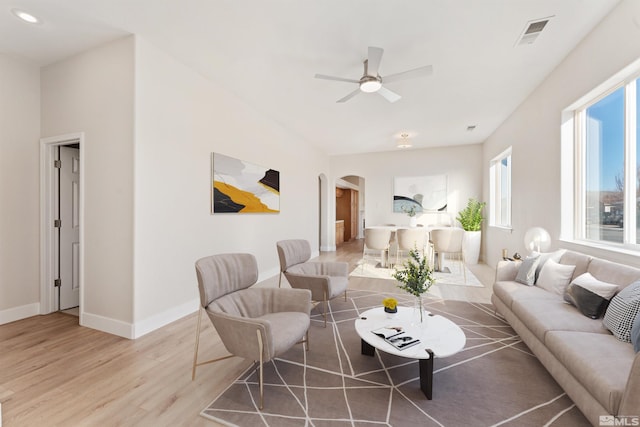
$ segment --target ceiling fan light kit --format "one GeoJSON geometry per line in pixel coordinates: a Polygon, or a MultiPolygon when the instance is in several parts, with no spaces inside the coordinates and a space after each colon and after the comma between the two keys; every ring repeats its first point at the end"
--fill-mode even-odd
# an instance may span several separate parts
{"type": "MultiPolygon", "coordinates": [[[[369,93],[377,93],[391,103],[398,101],[402,97],[382,85],[383,79],[378,73],[379,68],[384,50],[377,47],[368,47],[368,57],[364,62],[364,74],[359,80],[316,74],[314,78],[329,80],[339,81],[358,84],[359,88],[338,100],[337,103],[343,103],[362,92],[369,93]]],[[[425,76],[432,74],[433,68],[429,65],[403,72],[390,75],[385,77],[384,81],[388,83],[397,81],[410,79],[425,76]]]]}
{"type": "Polygon", "coordinates": [[[397,148],[408,148],[412,147],[412,144],[407,133],[401,133],[401,138],[397,140],[397,148]]]}
{"type": "Polygon", "coordinates": [[[359,86],[361,91],[367,93],[373,93],[378,91],[382,86],[380,77],[377,78],[365,75],[361,80],[359,86]]]}

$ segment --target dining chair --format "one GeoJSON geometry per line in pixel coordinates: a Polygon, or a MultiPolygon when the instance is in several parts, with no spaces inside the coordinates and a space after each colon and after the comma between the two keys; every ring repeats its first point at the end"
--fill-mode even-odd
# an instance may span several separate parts
{"type": "Polygon", "coordinates": [[[438,271],[443,271],[443,267],[445,254],[453,255],[460,261],[460,265],[463,272],[465,284],[466,282],[466,271],[463,247],[464,230],[462,228],[452,227],[445,227],[431,230],[430,235],[431,244],[433,245],[433,250],[436,254],[438,271]]]}
{"type": "Polygon", "coordinates": [[[363,258],[361,263],[362,265],[362,270],[364,273],[364,267],[366,263],[367,254],[373,252],[378,255],[374,259],[380,258],[380,263],[384,266],[386,266],[387,262],[392,230],[388,228],[365,228],[364,233],[363,258]]]}
{"type": "Polygon", "coordinates": [[[408,252],[415,248],[424,258],[425,254],[425,248],[428,242],[426,229],[422,228],[401,228],[396,231],[397,240],[396,257],[395,264],[398,265],[399,263],[400,254],[404,252],[408,253],[408,252]]]}
{"type": "Polygon", "coordinates": [[[387,227],[392,227],[391,232],[390,238],[389,240],[390,246],[393,246],[395,244],[396,238],[396,233],[395,229],[397,226],[397,225],[392,223],[388,223],[383,225],[387,227]]]}
{"type": "Polygon", "coordinates": [[[284,275],[292,288],[309,289],[312,294],[312,301],[323,302],[323,308],[324,328],[327,324],[328,301],[344,293],[344,300],[347,301],[348,271],[348,263],[331,261],[315,262],[309,261],[311,254],[310,243],[306,240],[300,239],[281,240],[276,243],[280,266],[279,288],[281,285],[282,275],[284,275]]]}
{"type": "Polygon", "coordinates": [[[197,367],[236,356],[253,360],[259,369],[260,410],[264,405],[264,383],[263,364],[271,360],[290,349],[294,344],[304,343],[308,352],[308,330],[310,325],[311,293],[306,289],[252,288],[258,278],[258,271],[256,259],[252,254],[236,253],[207,256],[195,262],[201,308],[198,315],[192,375],[194,381],[197,367]],[[202,312],[208,315],[229,355],[198,363],[198,352],[202,312]]]}

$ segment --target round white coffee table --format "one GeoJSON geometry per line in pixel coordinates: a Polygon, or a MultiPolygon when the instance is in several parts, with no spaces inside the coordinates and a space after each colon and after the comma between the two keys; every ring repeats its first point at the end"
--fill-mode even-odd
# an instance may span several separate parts
{"type": "Polygon", "coordinates": [[[355,322],[355,328],[361,339],[361,351],[363,355],[374,356],[375,349],[394,355],[419,360],[420,386],[427,399],[432,400],[433,376],[433,358],[443,358],[454,354],[463,349],[466,343],[466,337],[463,331],[452,321],[440,315],[434,315],[425,310],[423,316],[424,320],[421,326],[418,321],[419,313],[414,314],[414,309],[410,307],[398,307],[398,312],[395,318],[389,319],[382,306],[362,312],[355,322]],[[403,331],[415,338],[420,339],[420,343],[405,349],[398,349],[373,333],[372,331],[383,327],[402,327],[403,331]]]}

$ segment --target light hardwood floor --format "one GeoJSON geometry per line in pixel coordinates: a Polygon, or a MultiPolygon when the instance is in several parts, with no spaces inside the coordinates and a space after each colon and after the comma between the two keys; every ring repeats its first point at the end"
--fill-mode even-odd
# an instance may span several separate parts
{"type": "MultiPolygon", "coordinates": [[[[2,404],[3,427],[46,426],[212,426],[216,424],[199,416],[200,411],[228,386],[252,363],[237,357],[198,368],[195,381],[190,380],[196,322],[196,314],[188,316],[136,340],[129,340],[79,326],[77,317],[61,313],[38,316],[0,326],[0,395],[11,397],[2,404]]],[[[479,264],[470,268],[486,287],[480,288],[453,286],[442,293],[445,298],[482,302],[489,302],[495,270],[485,265],[479,264]]],[[[226,352],[210,322],[203,318],[204,327],[200,341],[201,360],[223,356],[226,352]]],[[[353,269],[361,257],[362,240],[343,244],[336,252],[322,253],[318,259],[347,261],[353,269]]],[[[349,288],[368,289],[388,285],[388,281],[352,277],[349,288]]],[[[259,286],[277,286],[277,276],[260,283],[259,286]]],[[[309,337],[313,343],[313,325],[309,337]]]]}

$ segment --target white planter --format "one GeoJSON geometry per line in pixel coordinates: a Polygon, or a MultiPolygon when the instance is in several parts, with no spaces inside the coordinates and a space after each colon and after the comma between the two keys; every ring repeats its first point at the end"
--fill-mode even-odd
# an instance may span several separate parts
{"type": "Polygon", "coordinates": [[[463,241],[463,250],[465,258],[466,263],[471,264],[477,264],[479,258],[481,242],[481,231],[465,231],[463,241]]]}
{"type": "Polygon", "coordinates": [[[409,223],[410,227],[414,228],[417,227],[417,217],[413,216],[414,217],[409,217],[409,223]]]}

